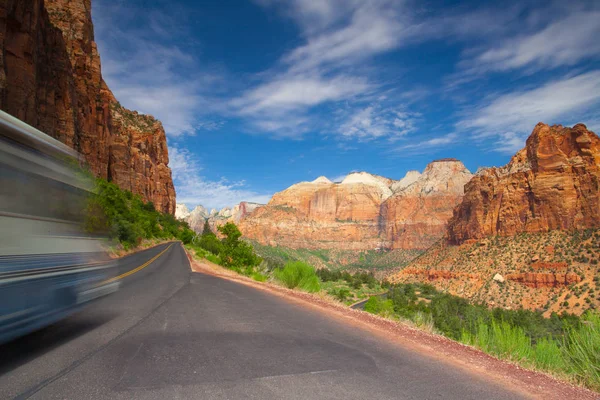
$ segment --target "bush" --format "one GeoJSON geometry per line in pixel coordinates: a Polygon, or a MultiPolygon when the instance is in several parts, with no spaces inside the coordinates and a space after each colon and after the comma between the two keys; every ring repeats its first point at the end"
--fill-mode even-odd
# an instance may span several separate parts
{"type": "Polygon", "coordinates": [[[267,281],[268,277],[268,276],[256,272],[251,275],[252,279],[259,282],[263,282],[267,281]]]}
{"type": "Polygon", "coordinates": [[[172,215],[158,212],[152,202],[144,202],[140,196],[119,188],[118,186],[103,179],[95,179],[95,194],[88,199],[84,228],[89,233],[107,236],[118,241],[126,248],[137,246],[144,239],[178,239],[187,244],[191,242],[195,235],[186,223],[175,219],[172,215]]]}
{"type": "Polygon", "coordinates": [[[313,267],[301,261],[294,262],[290,262],[285,265],[283,269],[274,270],[274,277],[288,288],[292,289],[297,288],[311,293],[320,291],[320,282],[318,276],[317,276],[313,267]]]}
{"type": "Polygon", "coordinates": [[[390,317],[393,316],[394,310],[392,300],[387,299],[383,299],[379,296],[371,296],[365,304],[364,310],[368,312],[386,317],[390,317]]]}
{"type": "Polygon", "coordinates": [[[221,241],[213,234],[208,234],[206,235],[202,235],[198,243],[199,246],[215,255],[219,255],[223,248],[221,241]]]}

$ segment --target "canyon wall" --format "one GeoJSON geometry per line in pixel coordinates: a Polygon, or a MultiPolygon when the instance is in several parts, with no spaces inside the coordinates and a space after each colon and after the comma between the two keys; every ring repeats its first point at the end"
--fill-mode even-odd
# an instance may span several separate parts
{"type": "Polygon", "coordinates": [[[491,235],[508,236],[523,232],[543,232],[555,229],[580,229],[600,226],[600,138],[580,123],[571,128],[558,125],[550,126],[539,122],[527,140],[526,147],[517,153],[505,167],[483,169],[466,186],[463,201],[456,209],[448,226],[448,235],[451,242],[458,243],[491,235]]]}
{"type": "Polygon", "coordinates": [[[119,104],[102,78],[100,59],[94,38],[90,0],[32,0],[28,1],[8,0],[0,4],[0,108],[77,150],[84,158],[93,174],[111,181],[123,188],[140,195],[146,200],[153,201],[157,209],[172,214],[175,210],[175,192],[171,176],[165,132],[160,122],[149,116],[125,109],[119,104]]]}
{"type": "Polygon", "coordinates": [[[423,174],[412,170],[402,179],[397,181],[363,172],[350,174],[340,183],[333,183],[323,176],[311,182],[302,182],[274,195],[268,205],[258,208],[247,217],[240,220],[240,228],[245,237],[265,245],[275,246],[279,245],[294,248],[360,250],[384,248],[425,249],[443,236],[446,230],[446,222],[452,214],[452,210],[462,198],[462,187],[472,176],[460,161],[452,159],[437,160],[428,165],[423,174]]]}

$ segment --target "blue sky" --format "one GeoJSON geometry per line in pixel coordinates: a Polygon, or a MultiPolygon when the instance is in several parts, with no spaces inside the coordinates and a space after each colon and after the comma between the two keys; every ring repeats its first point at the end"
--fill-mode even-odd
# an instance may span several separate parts
{"type": "Polygon", "coordinates": [[[452,156],[462,160],[469,169],[505,164],[523,144],[537,122],[568,125],[583,122],[593,131],[600,132],[600,3],[595,1],[561,1],[475,2],[379,0],[320,0],[189,1],[93,0],[93,14],[104,79],[124,106],[158,117],[166,128],[178,203],[221,208],[244,200],[266,202],[272,194],[297,182],[325,175],[332,180],[359,169],[399,180],[410,169],[422,170],[433,159],[452,156]]]}

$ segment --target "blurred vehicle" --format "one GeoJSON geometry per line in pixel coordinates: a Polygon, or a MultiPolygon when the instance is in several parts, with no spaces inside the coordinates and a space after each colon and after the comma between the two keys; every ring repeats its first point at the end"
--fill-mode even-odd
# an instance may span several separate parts
{"type": "Polygon", "coordinates": [[[86,235],[83,230],[87,200],[92,193],[93,180],[80,170],[78,162],[78,153],[63,144],[0,110],[0,344],[55,322],[73,312],[91,300],[117,290],[118,282],[107,282],[114,274],[115,269],[101,246],[102,238],[86,235]]]}

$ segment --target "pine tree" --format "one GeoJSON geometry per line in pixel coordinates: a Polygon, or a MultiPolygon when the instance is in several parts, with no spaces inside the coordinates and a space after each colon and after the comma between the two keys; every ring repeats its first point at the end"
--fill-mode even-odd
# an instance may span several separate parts
{"type": "Polygon", "coordinates": [[[202,236],[213,235],[215,235],[214,234],[211,229],[207,218],[205,221],[205,223],[203,229],[202,236]]]}

